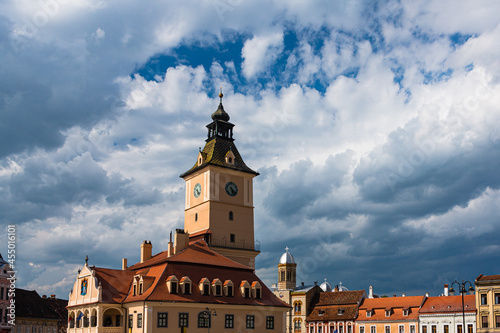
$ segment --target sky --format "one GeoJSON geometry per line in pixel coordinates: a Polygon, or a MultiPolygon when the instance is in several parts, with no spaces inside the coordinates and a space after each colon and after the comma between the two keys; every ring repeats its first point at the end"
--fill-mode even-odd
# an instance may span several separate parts
{"type": "Polygon", "coordinates": [[[234,124],[235,143],[248,166],[260,173],[254,180],[255,236],[262,249],[256,261],[258,276],[269,286],[277,281],[277,262],[287,246],[296,259],[298,283],[330,282],[356,291],[373,285],[375,295],[440,295],[446,282],[466,280],[473,282],[479,274],[500,274],[500,61],[500,2],[491,0],[395,1],[330,0],[295,1],[273,0],[148,1],[112,0],[5,0],[0,3],[0,163],[0,253],[6,258],[8,225],[15,225],[17,286],[66,299],[87,254],[90,265],[120,269],[122,257],[130,263],[139,261],[141,241],[151,239],[154,254],[166,249],[170,231],[183,227],[184,181],[178,177],[195,163],[199,147],[204,145],[211,114],[217,109],[219,87],[223,87],[225,108],[234,124]]]}

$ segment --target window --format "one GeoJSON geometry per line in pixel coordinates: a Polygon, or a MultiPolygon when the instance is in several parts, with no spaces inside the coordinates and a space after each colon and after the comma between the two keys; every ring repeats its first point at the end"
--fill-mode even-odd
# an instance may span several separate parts
{"type": "Polygon", "coordinates": [[[133,294],[135,297],[136,294],[137,286],[135,283],[133,286],[133,294]]]}
{"type": "Polygon", "coordinates": [[[260,288],[256,288],[255,293],[256,297],[255,295],[255,298],[260,299],[261,297],[261,290],[260,288]]]}
{"type": "Polygon", "coordinates": [[[404,333],[405,332],[404,325],[400,325],[399,328],[399,333],[404,333]]]}
{"type": "Polygon", "coordinates": [[[415,333],[415,325],[410,325],[410,333],[415,333]]]}
{"type": "Polygon", "coordinates": [[[348,324],[347,329],[347,333],[352,333],[352,328],[351,324],[348,324]]]}
{"type": "Polygon", "coordinates": [[[500,328],[500,315],[496,315],[495,318],[495,327],[500,328]]]}
{"type": "Polygon", "coordinates": [[[274,329],[274,316],[266,316],[266,329],[274,329]]]}
{"type": "Polygon", "coordinates": [[[391,310],[385,310],[385,316],[388,317],[391,315],[391,310]]]}
{"type": "Polygon", "coordinates": [[[431,328],[431,332],[433,333],[437,333],[437,326],[436,325],[432,325],[431,328]]]}
{"type": "Polygon", "coordinates": [[[297,331],[301,331],[302,322],[301,319],[296,319],[294,322],[294,330],[297,331]]]}
{"type": "Polygon", "coordinates": [[[188,327],[188,313],[179,313],[179,327],[188,327]]]}
{"type": "Polygon", "coordinates": [[[198,220],[198,215],[199,214],[195,213],[195,222],[199,221],[198,220]]]}
{"type": "Polygon", "coordinates": [[[488,328],[488,316],[482,316],[481,318],[482,326],[480,327],[484,328],[488,328]]]}
{"type": "Polygon", "coordinates": [[[143,284],[142,281],[139,285],[139,294],[143,294],[143,284]]]}
{"type": "Polygon", "coordinates": [[[191,294],[191,283],[187,282],[185,282],[184,285],[184,294],[191,294]]]}
{"type": "Polygon", "coordinates": [[[467,328],[467,332],[469,333],[473,333],[473,325],[472,324],[468,324],[467,328]]]}
{"type": "Polygon", "coordinates": [[[83,318],[83,327],[89,327],[89,319],[87,315],[86,314],[83,318]]]}
{"type": "Polygon", "coordinates": [[[376,333],[376,326],[371,326],[370,329],[370,333],[376,333]]]}
{"type": "Polygon", "coordinates": [[[385,326],[385,333],[390,333],[391,331],[391,327],[389,326],[385,326]]]}
{"type": "Polygon", "coordinates": [[[249,329],[254,329],[255,323],[255,316],[253,315],[247,315],[246,318],[246,328],[249,329]]]}
{"type": "Polygon", "coordinates": [[[225,328],[234,328],[234,315],[230,314],[226,314],[225,317],[225,328]]]}
{"type": "Polygon", "coordinates": [[[367,310],[366,315],[367,317],[371,317],[373,313],[373,310],[367,310]]]}
{"type": "Polygon", "coordinates": [[[210,295],[209,288],[210,290],[210,287],[208,283],[204,283],[203,286],[203,294],[206,295],[210,295]]]}
{"type": "Polygon", "coordinates": [[[164,312],[159,312],[158,314],[157,323],[157,327],[168,327],[168,313],[164,312]]]}
{"type": "Polygon", "coordinates": [[[177,282],[171,281],[171,289],[170,293],[173,294],[177,294],[177,282]]]}
{"type": "Polygon", "coordinates": [[[403,312],[403,316],[408,316],[409,314],[409,309],[404,309],[403,312]]]}
{"type": "Polygon", "coordinates": [[[198,328],[210,328],[211,326],[211,318],[210,313],[208,313],[204,311],[203,311],[198,314],[198,328]]]}
{"type": "Polygon", "coordinates": [[[462,325],[457,325],[457,333],[463,333],[462,329],[462,325]]]}
{"type": "Polygon", "coordinates": [[[133,316],[131,313],[128,318],[129,318],[128,326],[129,328],[133,328],[133,316]]]}
{"type": "Polygon", "coordinates": [[[227,296],[231,296],[235,295],[233,293],[233,286],[231,285],[227,285],[227,296]]]}
{"type": "Polygon", "coordinates": [[[495,304],[500,304],[500,293],[496,293],[494,294],[495,304]]]}
{"type": "Polygon", "coordinates": [[[365,327],[364,326],[360,326],[359,329],[359,333],[365,333],[365,327]]]}
{"type": "Polygon", "coordinates": [[[4,287],[1,287],[0,290],[0,300],[3,300],[4,298],[4,287]]]}
{"type": "Polygon", "coordinates": [[[230,234],[230,241],[231,243],[235,243],[235,234],[230,234]]]}
{"type": "Polygon", "coordinates": [[[215,285],[215,295],[218,296],[222,296],[222,285],[219,283],[215,285]]]}
{"type": "Polygon", "coordinates": [[[427,327],[428,326],[424,325],[422,327],[422,333],[427,333],[427,327]]]}
{"type": "Polygon", "coordinates": [[[344,333],[344,327],[340,325],[338,331],[338,333],[344,333]]]}
{"type": "Polygon", "coordinates": [[[233,221],[234,219],[234,215],[232,211],[230,211],[229,214],[229,221],[233,221]]]}
{"type": "Polygon", "coordinates": [[[443,332],[445,333],[449,333],[449,325],[444,325],[443,328],[443,332]]]}
{"type": "Polygon", "coordinates": [[[487,305],[487,294],[482,294],[480,295],[481,301],[481,305],[487,305]]]}
{"type": "Polygon", "coordinates": [[[250,288],[246,287],[244,289],[244,298],[250,298],[250,288]]]}
{"type": "Polygon", "coordinates": [[[344,309],[340,308],[338,310],[338,315],[340,315],[344,314],[344,309]]]}
{"type": "Polygon", "coordinates": [[[142,313],[138,313],[137,316],[137,328],[142,328],[142,313]]]}

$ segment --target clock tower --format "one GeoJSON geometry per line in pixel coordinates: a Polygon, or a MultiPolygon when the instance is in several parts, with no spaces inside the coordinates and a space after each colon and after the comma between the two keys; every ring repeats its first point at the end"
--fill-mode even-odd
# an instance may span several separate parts
{"type": "Polygon", "coordinates": [[[204,149],[199,151],[196,162],[193,167],[179,176],[186,181],[185,212],[184,230],[189,233],[190,240],[204,239],[211,249],[233,260],[250,267],[255,268],[255,257],[260,253],[255,244],[254,235],[253,178],[259,174],[246,166],[234,143],[233,134],[233,124],[229,122],[230,117],[223,107],[222,102],[222,90],[219,95],[220,101],[218,108],[211,116],[212,122],[206,126],[208,130],[208,135],[204,149]]]}

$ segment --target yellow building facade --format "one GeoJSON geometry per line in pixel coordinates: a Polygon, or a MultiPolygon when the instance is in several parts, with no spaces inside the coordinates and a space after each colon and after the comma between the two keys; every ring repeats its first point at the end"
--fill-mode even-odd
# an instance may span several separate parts
{"type": "Polygon", "coordinates": [[[500,332],[500,275],[484,275],[480,274],[475,280],[476,294],[476,300],[477,316],[476,320],[477,324],[477,333],[487,333],[500,332]]]}

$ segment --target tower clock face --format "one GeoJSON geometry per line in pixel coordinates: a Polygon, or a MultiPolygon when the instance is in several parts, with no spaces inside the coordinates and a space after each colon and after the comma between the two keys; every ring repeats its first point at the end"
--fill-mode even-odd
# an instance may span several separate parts
{"type": "Polygon", "coordinates": [[[233,182],[228,182],[225,186],[225,190],[228,195],[231,196],[236,196],[238,192],[238,188],[236,184],[233,182]]]}
{"type": "Polygon", "coordinates": [[[198,198],[200,196],[201,192],[201,184],[199,183],[197,183],[194,188],[194,194],[195,198],[198,198]]]}

